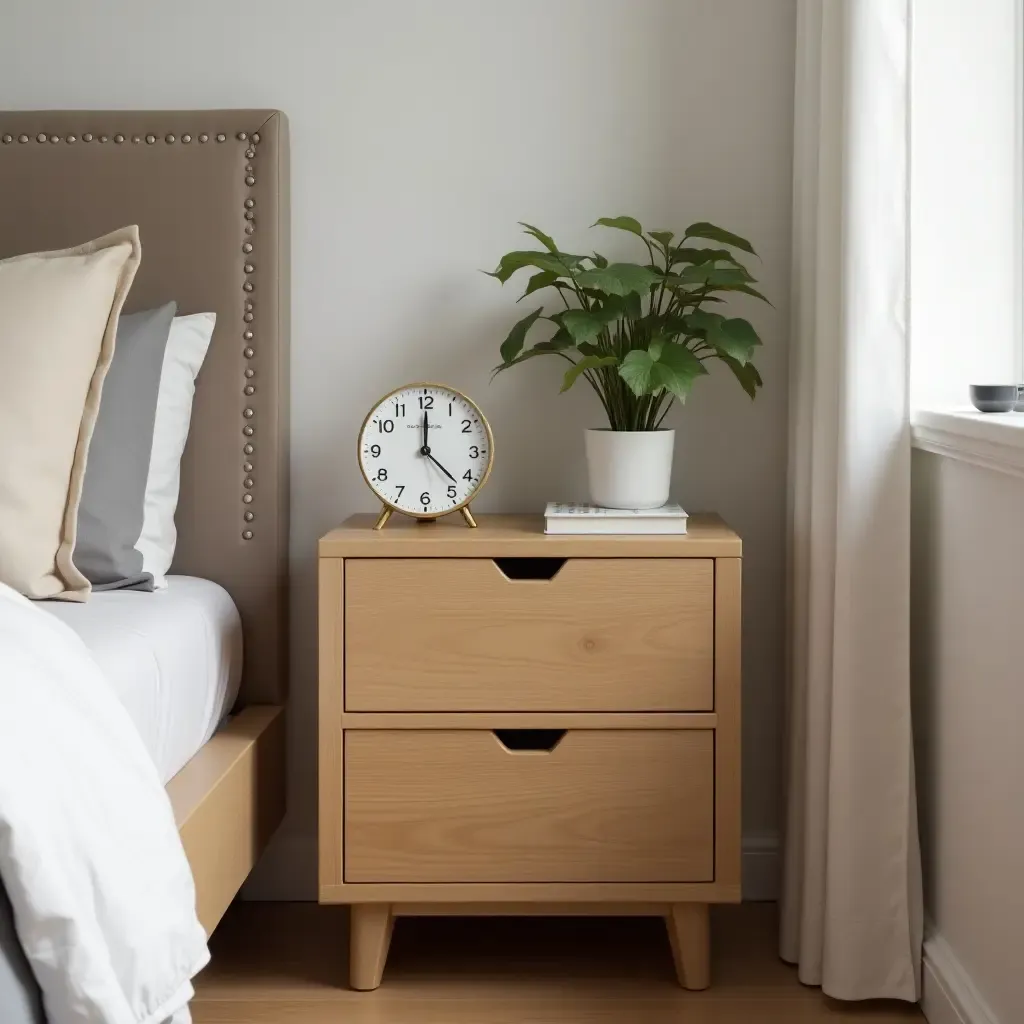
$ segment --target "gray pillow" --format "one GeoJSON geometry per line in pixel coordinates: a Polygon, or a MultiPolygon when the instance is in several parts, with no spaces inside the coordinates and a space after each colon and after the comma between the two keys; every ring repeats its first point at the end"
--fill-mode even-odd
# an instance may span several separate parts
{"type": "Polygon", "coordinates": [[[158,394],[165,351],[177,303],[171,302],[157,309],[120,317],[113,356],[103,384],[100,406],[87,458],[72,562],[90,581],[94,590],[125,589],[154,590],[153,574],[144,570],[142,553],[136,546],[143,527],[145,495],[152,447],[158,394]]]}

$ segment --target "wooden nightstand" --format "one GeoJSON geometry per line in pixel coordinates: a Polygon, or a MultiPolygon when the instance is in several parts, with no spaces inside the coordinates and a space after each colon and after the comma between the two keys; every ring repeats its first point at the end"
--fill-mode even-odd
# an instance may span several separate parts
{"type": "Polygon", "coordinates": [[[708,904],[740,899],[740,539],[714,516],[694,516],[682,537],[544,536],[540,516],[481,516],[475,531],[454,520],[425,524],[399,520],[374,533],[372,515],[360,515],[323,537],[319,545],[319,901],[351,904],[350,984],[360,990],[379,986],[395,916],[421,914],[645,914],[665,917],[681,985],[697,989],[709,984],[708,904]]]}

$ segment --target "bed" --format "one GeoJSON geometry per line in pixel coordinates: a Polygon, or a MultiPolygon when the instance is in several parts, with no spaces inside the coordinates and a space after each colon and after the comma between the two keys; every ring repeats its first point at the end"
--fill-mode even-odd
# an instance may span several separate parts
{"type": "Polygon", "coordinates": [[[69,246],[125,224],[139,225],[144,256],[123,313],[175,299],[181,312],[216,312],[217,325],[196,389],[177,512],[178,542],[169,587],[161,593],[96,593],[88,603],[54,609],[85,640],[127,706],[163,776],[195,883],[199,919],[211,933],[285,815],[284,705],[287,689],[288,485],[288,141],[285,115],[273,110],[0,112],[0,257],[69,246]]]}

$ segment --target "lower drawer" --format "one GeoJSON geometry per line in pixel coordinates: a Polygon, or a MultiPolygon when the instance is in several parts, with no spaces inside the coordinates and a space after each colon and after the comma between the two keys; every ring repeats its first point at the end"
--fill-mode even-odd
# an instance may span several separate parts
{"type": "Polygon", "coordinates": [[[346,882],[712,882],[714,870],[714,736],[710,730],[576,730],[563,733],[454,730],[421,731],[357,730],[344,733],[344,877],[346,882]]]}

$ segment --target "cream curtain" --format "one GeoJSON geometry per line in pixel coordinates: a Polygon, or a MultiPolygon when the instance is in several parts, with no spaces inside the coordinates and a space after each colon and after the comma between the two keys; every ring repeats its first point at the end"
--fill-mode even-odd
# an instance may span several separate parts
{"type": "Polygon", "coordinates": [[[839,999],[892,998],[915,1000],[919,993],[922,910],[910,715],[909,656],[909,585],[910,455],[907,328],[909,0],[798,0],[794,223],[794,324],[791,353],[789,731],[781,949],[782,957],[799,965],[800,979],[839,999]]]}

